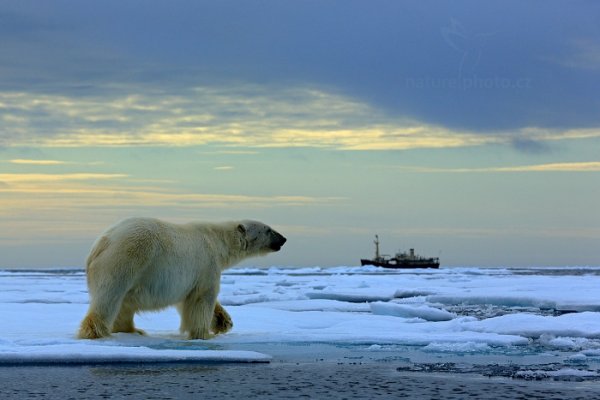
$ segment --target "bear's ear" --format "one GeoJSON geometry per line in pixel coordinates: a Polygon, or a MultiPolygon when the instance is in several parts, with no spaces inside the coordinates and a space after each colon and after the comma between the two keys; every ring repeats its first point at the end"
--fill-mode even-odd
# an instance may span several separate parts
{"type": "Polygon", "coordinates": [[[247,233],[246,227],[242,224],[238,224],[237,229],[241,234],[240,240],[242,245],[243,250],[247,250],[248,246],[248,242],[247,233]]]}

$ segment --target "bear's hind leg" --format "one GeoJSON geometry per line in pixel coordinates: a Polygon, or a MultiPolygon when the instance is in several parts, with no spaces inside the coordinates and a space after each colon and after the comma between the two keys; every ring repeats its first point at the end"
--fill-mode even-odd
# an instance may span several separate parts
{"type": "Polygon", "coordinates": [[[123,297],[123,295],[116,298],[111,297],[108,295],[99,295],[94,298],[91,303],[87,314],[82,321],[80,327],[78,334],[78,338],[83,339],[95,339],[109,336],[112,330],[113,324],[120,309],[123,297]]]}
{"type": "Polygon", "coordinates": [[[110,330],[106,322],[106,319],[99,315],[95,312],[89,311],[82,321],[80,327],[78,334],[78,338],[83,339],[96,339],[110,335],[110,330]]]}
{"type": "Polygon", "coordinates": [[[117,313],[120,308],[123,295],[121,298],[116,300],[104,301],[107,299],[102,299],[102,301],[92,301],[89,308],[88,312],[82,321],[80,327],[78,334],[78,338],[83,339],[95,339],[110,336],[117,313]]]}
{"type": "Polygon", "coordinates": [[[218,334],[225,333],[232,329],[233,323],[231,317],[218,301],[217,301],[215,305],[213,317],[211,325],[211,329],[214,334],[218,334]]]}
{"type": "Polygon", "coordinates": [[[111,332],[116,318],[121,308],[125,296],[131,285],[127,279],[123,276],[119,277],[112,276],[110,280],[93,285],[89,285],[91,301],[88,312],[81,323],[78,335],[79,339],[94,339],[109,336],[111,332]]]}
{"type": "Polygon", "coordinates": [[[137,333],[141,335],[145,335],[144,331],[140,329],[136,329],[134,325],[134,318],[135,312],[133,308],[127,304],[127,300],[125,300],[122,305],[119,313],[113,325],[112,333],[120,332],[129,333],[137,333]]]}

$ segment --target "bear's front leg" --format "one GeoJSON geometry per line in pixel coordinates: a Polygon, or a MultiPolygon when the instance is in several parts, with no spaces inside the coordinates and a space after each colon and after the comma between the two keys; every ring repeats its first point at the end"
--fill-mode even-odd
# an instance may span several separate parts
{"type": "Polygon", "coordinates": [[[232,329],[233,323],[231,317],[218,301],[216,302],[214,310],[214,314],[212,320],[211,329],[214,334],[218,334],[225,333],[232,329]]]}
{"type": "Polygon", "coordinates": [[[214,312],[217,294],[218,293],[212,292],[196,293],[190,295],[180,304],[179,308],[181,316],[181,324],[180,331],[188,333],[188,339],[201,339],[206,340],[211,338],[210,330],[214,312]]]}

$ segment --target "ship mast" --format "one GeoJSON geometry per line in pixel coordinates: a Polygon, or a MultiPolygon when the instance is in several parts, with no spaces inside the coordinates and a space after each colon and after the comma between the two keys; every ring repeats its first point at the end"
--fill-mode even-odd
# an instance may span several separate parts
{"type": "Polygon", "coordinates": [[[377,233],[375,236],[375,240],[374,242],[376,250],[375,251],[375,260],[379,260],[380,259],[379,244],[379,239],[377,233]]]}

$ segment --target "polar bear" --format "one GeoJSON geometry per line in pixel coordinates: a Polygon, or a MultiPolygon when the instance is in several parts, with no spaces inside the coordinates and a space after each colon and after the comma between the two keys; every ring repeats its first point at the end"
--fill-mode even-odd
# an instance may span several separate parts
{"type": "Polygon", "coordinates": [[[77,337],[91,339],[109,336],[111,332],[144,332],[135,328],[133,320],[135,312],[157,310],[176,305],[181,317],[180,330],[191,339],[210,339],[215,334],[227,332],[233,325],[230,316],[217,301],[221,272],[245,258],[279,251],[287,239],[265,224],[255,221],[226,222],[218,224],[199,222],[179,225],[150,218],[130,218],[119,222],[105,231],[96,241],[86,261],[87,282],[90,296],[89,309],[81,324],[77,337]]]}

